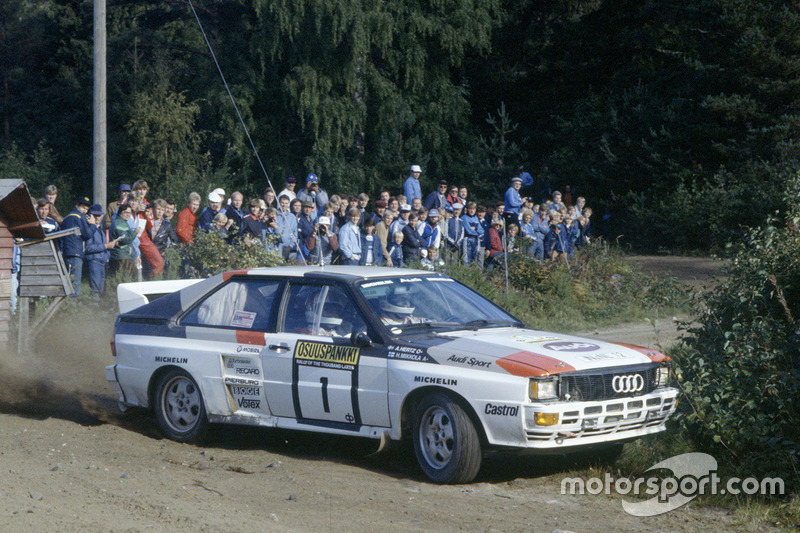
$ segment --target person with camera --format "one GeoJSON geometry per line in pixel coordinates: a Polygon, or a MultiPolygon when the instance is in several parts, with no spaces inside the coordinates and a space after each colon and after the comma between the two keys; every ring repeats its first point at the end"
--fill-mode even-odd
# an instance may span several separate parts
{"type": "Polygon", "coordinates": [[[303,251],[311,264],[324,265],[329,265],[333,263],[335,255],[339,249],[338,236],[330,230],[331,221],[328,216],[320,216],[310,235],[303,243],[304,248],[303,251]]]}
{"type": "Polygon", "coordinates": [[[327,192],[319,187],[319,179],[317,175],[313,173],[309,173],[306,178],[305,188],[298,192],[296,198],[303,202],[310,201],[314,204],[315,208],[312,214],[312,219],[315,220],[318,215],[322,212],[325,205],[329,200],[327,192]]]}

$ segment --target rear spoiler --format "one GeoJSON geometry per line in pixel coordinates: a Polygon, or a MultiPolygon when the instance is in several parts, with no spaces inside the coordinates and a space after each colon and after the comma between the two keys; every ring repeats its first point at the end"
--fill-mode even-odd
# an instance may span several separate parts
{"type": "Polygon", "coordinates": [[[117,296],[120,313],[125,313],[148,303],[160,297],[180,290],[203,280],[204,279],[183,279],[181,280],[167,280],[144,282],[122,283],[117,286],[117,296]]]}

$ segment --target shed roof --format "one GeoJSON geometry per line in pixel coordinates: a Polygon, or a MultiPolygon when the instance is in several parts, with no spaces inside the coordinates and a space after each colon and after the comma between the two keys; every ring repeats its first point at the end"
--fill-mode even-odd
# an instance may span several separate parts
{"type": "Polygon", "coordinates": [[[46,236],[41,226],[32,200],[24,180],[18,179],[0,179],[0,223],[4,224],[15,238],[42,239],[46,236]]]}

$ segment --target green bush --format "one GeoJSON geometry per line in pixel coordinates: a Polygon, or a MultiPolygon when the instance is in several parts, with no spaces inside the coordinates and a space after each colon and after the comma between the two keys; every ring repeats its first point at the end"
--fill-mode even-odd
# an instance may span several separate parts
{"type": "Polygon", "coordinates": [[[275,266],[283,264],[283,258],[275,251],[267,251],[263,244],[255,240],[251,244],[229,245],[220,234],[215,232],[198,231],[190,245],[182,244],[166,250],[169,267],[165,275],[168,278],[187,277],[191,278],[206,277],[226,271],[275,266]]]}
{"type": "Polygon", "coordinates": [[[455,265],[448,267],[447,273],[475,289],[507,309],[529,325],[541,329],[580,329],[635,319],[664,316],[690,307],[691,295],[673,279],[657,280],[646,275],[625,259],[619,250],[604,246],[601,241],[581,249],[567,264],[559,261],[539,261],[521,256],[512,257],[509,263],[509,290],[506,294],[504,270],[496,267],[490,276],[475,266],[455,265]]]}
{"type": "Polygon", "coordinates": [[[800,451],[800,381],[797,370],[800,354],[800,246],[800,214],[795,201],[800,191],[800,179],[795,179],[787,196],[787,205],[794,205],[788,216],[773,218],[765,228],[750,231],[743,241],[731,246],[734,258],[728,271],[728,280],[705,297],[698,326],[690,329],[685,348],[677,357],[681,373],[679,377],[692,410],[685,420],[701,449],[726,456],[729,469],[742,475],[779,476],[796,490],[800,485],[797,462],[800,451]]]}

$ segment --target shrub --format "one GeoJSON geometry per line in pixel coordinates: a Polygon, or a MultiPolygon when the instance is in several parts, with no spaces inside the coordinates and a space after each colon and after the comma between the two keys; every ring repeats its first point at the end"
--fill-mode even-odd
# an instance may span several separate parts
{"type": "MultiPolygon", "coordinates": [[[[735,256],[727,273],[729,279],[705,297],[698,327],[690,328],[685,348],[678,356],[683,387],[692,409],[685,421],[702,449],[728,456],[730,469],[741,474],[783,477],[788,487],[798,488],[797,461],[800,449],[800,417],[797,406],[800,401],[800,381],[797,371],[800,354],[800,233],[800,212],[795,204],[788,217],[774,218],[763,228],[750,231],[744,241],[730,247],[735,256]]],[[[795,179],[787,196],[787,203],[800,192],[800,180],[795,179]]]]}
{"type": "Polygon", "coordinates": [[[166,278],[187,277],[194,278],[211,276],[225,271],[274,266],[283,264],[283,258],[275,251],[268,251],[259,241],[255,241],[251,244],[244,244],[232,246],[217,232],[199,231],[190,245],[182,244],[166,250],[166,254],[169,262],[169,269],[166,274],[166,278]]]}

